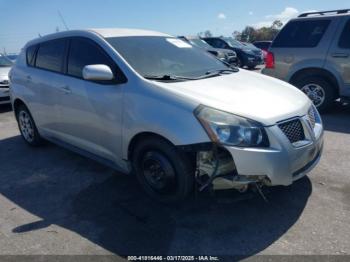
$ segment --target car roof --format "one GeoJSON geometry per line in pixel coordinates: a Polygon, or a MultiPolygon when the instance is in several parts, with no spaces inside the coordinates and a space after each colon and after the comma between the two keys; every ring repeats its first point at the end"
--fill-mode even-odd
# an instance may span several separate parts
{"type": "Polygon", "coordinates": [[[43,36],[32,40],[28,42],[26,46],[37,44],[46,41],[48,41],[60,38],[69,37],[79,36],[98,35],[103,38],[121,37],[144,36],[152,36],[169,37],[173,37],[170,35],[159,32],[148,30],[137,29],[117,28],[101,28],[99,29],[95,29],[73,30],[69,30],[56,33],[43,36]]]}
{"type": "Polygon", "coordinates": [[[170,37],[170,35],[159,32],[148,30],[137,29],[117,28],[102,28],[100,29],[90,29],[87,31],[92,31],[99,34],[103,37],[105,38],[112,37],[119,37],[138,36],[157,36],[170,37]]]}

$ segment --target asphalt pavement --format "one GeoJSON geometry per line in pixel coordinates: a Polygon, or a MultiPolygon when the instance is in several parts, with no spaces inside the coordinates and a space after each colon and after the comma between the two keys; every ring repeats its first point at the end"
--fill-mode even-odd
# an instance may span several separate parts
{"type": "Polygon", "coordinates": [[[176,207],[160,205],[147,198],[139,187],[134,177],[118,173],[111,169],[54,145],[48,144],[40,148],[32,148],[26,145],[20,136],[10,107],[0,105],[0,255],[39,255],[52,254],[87,255],[91,254],[144,255],[241,255],[246,258],[257,254],[280,255],[296,254],[305,255],[315,254],[322,255],[350,254],[350,106],[339,105],[330,113],[323,116],[326,131],[324,154],[320,163],[309,176],[288,187],[279,187],[266,190],[268,203],[264,202],[260,196],[251,192],[242,194],[232,191],[218,193],[214,196],[205,194],[199,195],[176,207]]]}

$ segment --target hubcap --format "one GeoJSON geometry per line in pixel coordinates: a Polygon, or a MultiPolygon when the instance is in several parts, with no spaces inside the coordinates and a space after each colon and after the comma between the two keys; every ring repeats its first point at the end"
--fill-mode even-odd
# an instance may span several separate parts
{"type": "Polygon", "coordinates": [[[176,178],[175,171],[170,162],[167,158],[160,153],[153,151],[149,151],[151,152],[146,153],[142,161],[143,173],[146,181],[151,188],[158,193],[165,194],[169,194],[174,192],[176,188],[176,178]]]}
{"type": "Polygon", "coordinates": [[[313,102],[316,107],[318,107],[322,105],[324,103],[325,99],[325,92],[323,88],[319,85],[317,84],[308,84],[301,88],[301,89],[313,102]]]}
{"type": "Polygon", "coordinates": [[[34,126],[31,119],[29,115],[26,111],[21,111],[19,114],[19,124],[21,132],[25,140],[29,142],[33,142],[34,138],[34,126]]]}

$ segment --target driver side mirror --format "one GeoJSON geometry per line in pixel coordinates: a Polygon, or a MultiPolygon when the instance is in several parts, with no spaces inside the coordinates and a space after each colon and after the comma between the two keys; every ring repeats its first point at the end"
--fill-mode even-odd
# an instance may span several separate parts
{"type": "Polygon", "coordinates": [[[101,65],[88,65],[83,68],[83,77],[85,80],[100,81],[109,81],[114,79],[114,75],[110,67],[109,66],[100,64],[101,65]]]}

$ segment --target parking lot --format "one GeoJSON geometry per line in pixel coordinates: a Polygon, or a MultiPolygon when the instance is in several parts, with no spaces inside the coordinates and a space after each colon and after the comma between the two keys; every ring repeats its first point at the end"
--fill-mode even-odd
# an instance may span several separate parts
{"type": "Polygon", "coordinates": [[[339,104],[333,111],[323,117],[326,130],[324,156],[317,168],[307,177],[287,188],[281,187],[266,190],[269,202],[265,203],[260,196],[253,193],[239,194],[231,191],[218,193],[216,196],[200,195],[177,207],[159,205],[145,197],[133,177],[121,174],[90,160],[51,144],[38,148],[29,148],[20,137],[10,106],[0,106],[0,254],[102,254],[133,255],[156,254],[187,255],[203,254],[216,255],[240,255],[247,257],[258,254],[328,254],[350,254],[350,120],[350,107],[339,104]]]}

